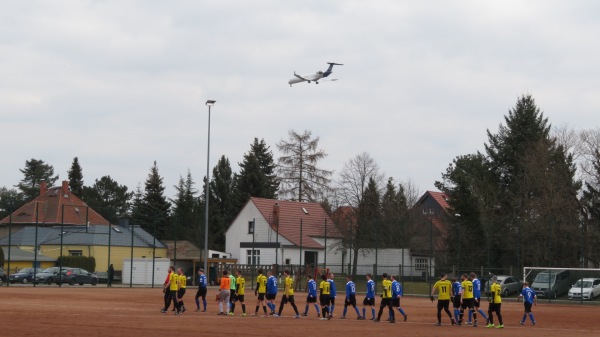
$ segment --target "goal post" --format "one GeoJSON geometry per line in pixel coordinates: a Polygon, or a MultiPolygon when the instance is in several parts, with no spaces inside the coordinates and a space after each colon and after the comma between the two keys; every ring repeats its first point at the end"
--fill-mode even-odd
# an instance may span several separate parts
{"type": "Polygon", "coordinates": [[[593,300],[600,296],[600,269],[596,268],[571,268],[549,267],[523,267],[523,282],[528,282],[531,289],[534,290],[538,298],[548,298],[549,302],[551,299],[576,300],[582,301],[593,300]]]}

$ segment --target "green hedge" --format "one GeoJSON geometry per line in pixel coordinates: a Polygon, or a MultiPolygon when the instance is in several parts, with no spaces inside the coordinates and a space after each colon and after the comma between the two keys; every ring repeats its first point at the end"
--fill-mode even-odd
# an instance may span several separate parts
{"type": "Polygon", "coordinates": [[[59,266],[62,262],[62,266],[69,267],[77,268],[81,268],[85,269],[90,272],[95,272],[96,262],[94,257],[76,256],[61,256],[58,260],[59,266]]]}

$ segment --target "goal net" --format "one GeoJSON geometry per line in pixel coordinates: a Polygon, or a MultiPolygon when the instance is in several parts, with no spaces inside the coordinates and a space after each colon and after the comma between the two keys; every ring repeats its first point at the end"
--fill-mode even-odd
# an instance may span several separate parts
{"type": "Polygon", "coordinates": [[[538,298],[543,298],[554,299],[587,301],[590,300],[600,300],[600,269],[586,268],[560,268],[538,267],[523,267],[524,281],[528,281],[530,289],[534,290],[538,298]]]}

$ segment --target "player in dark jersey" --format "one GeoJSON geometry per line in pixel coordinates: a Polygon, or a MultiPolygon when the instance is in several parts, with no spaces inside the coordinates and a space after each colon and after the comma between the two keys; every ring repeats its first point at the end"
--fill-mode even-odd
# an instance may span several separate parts
{"type": "Polygon", "coordinates": [[[308,292],[306,301],[306,305],[304,313],[300,314],[303,316],[308,316],[309,306],[312,302],[315,308],[317,313],[317,317],[320,317],[320,313],[318,304],[317,303],[317,286],[315,280],[313,280],[311,276],[307,274],[307,292],[308,292]]]}
{"type": "Polygon", "coordinates": [[[347,281],[345,289],[346,289],[346,294],[343,312],[341,319],[345,319],[346,314],[347,312],[347,308],[348,306],[352,306],[357,314],[357,319],[361,320],[361,316],[359,311],[356,305],[356,287],[350,275],[349,275],[345,277],[347,281]]]}
{"type": "Polygon", "coordinates": [[[372,275],[370,274],[366,274],[367,283],[366,286],[366,295],[364,301],[363,299],[362,318],[363,320],[366,319],[366,306],[370,306],[371,308],[372,317],[371,320],[375,320],[376,319],[375,314],[375,287],[376,287],[375,283],[372,279],[372,275]]]}
{"type": "Polygon", "coordinates": [[[521,321],[519,323],[524,326],[527,316],[529,316],[532,325],[536,324],[532,311],[531,312],[532,305],[536,305],[537,297],[535,293],[529,286],[528,282],[523,282],[523,289],[521,293],[518,298],[523,297],[524,309],[524,313],[521,321]]]}
{"type": "Polygon", "coordinates": [[[202,312],[206,312],[207,301],[206,303],[207,287],[207,281],[206,277],[204,273],[204,269],[200,268],[198,271],[198,288],[197,292],[195,296],[195,300],[197,308],[196,311],[200,311],[200,304],[199,300],[200,296],[202,298],[203,308],[202,312]]]}
{"type": "Polygon", "coordinates": [[[461,291],[462,289],[461,282],[457,281],[457,279],[453,278],[451,282],[452,284],[452,289],[453,297],[451,297],[452,302],[453,306],[454,315],[454,319],[457,323],[459,320],[460,311],[461,303],[461,291]]]}
{"type": "MultiPolygon", "coordinates": [[[[482,309],[480,309],[480,305],[482,285],[480,280],[478,279],[476,274],[472,271],[469,275],[469,278],[473,284],[474,305],[475,311],[477,311],[486,321],[487,323],[488,317],[482,309]]],[[[469,313],[469,317],[468,322],[471,322],[472,318],[472,316],[470,312],[469,313]]]]}
{"type": "Polygon", "coordinates": [[[403,295],[403,288],[401,283],[397,281],[397,279],[395,275],[391,275],[392,285],[392,306],[395,308],[403,315],[404,321],[407,321],[407,315],[401,307],[400,305],[401,299],[403,295]]]}
{"type": "Polygon", "coordinates": [[[277,278],[273,275],[272,271],[268,271],[266,299],[267,299],[267,305],[271,310],[270,315],[274,315],[275,314],[276,306],[275,301],[278,289],[277,278]]]}

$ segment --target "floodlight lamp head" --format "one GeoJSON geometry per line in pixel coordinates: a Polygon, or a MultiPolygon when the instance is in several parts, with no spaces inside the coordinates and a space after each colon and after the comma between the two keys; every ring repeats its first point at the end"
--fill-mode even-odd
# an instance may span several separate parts
{"type": "Polygon", "coordinates": [[[205,104],[209,106],[213,106],[216,101],[214,100],[207,100],[205,104]]]}

